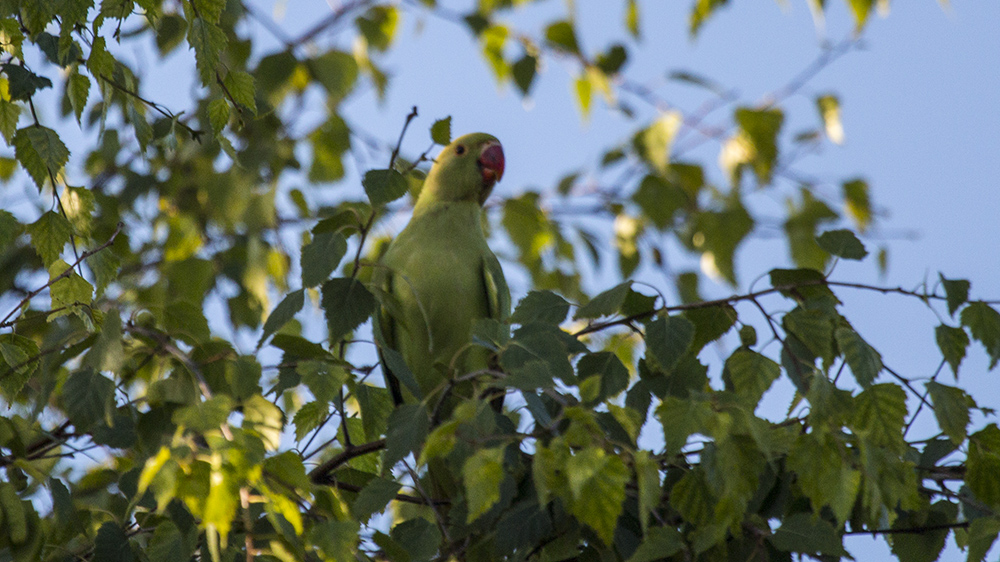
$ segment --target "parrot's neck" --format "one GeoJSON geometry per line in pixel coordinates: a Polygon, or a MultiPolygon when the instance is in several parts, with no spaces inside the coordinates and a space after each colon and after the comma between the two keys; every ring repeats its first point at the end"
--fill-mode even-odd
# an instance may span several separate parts
{"type": "Polygon", "coordinates": [[[482,209],[478,202],[468,201],[434,201],[420,198],[414,208],[413,216],[410,222],[410,226],[418,226],[422,229],[443,230],[451,234],[458,232],[476,232],[483,236],[482,225],[482,209]]]}

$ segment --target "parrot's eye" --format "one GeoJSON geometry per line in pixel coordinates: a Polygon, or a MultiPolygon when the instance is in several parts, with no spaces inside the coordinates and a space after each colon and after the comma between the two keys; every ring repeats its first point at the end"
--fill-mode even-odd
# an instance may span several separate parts
{"type": "Polygon", "coordinates": [[[466,148],[462,145],[458,145],[455,150],[457,155],[461,156],[462,155],[466,152],[466,148]]]}

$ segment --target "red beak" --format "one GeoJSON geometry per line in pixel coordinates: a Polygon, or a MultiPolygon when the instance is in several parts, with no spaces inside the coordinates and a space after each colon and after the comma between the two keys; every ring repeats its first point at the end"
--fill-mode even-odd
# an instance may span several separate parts
{"type": "Polygon", "coordinates": [[[504,171],[505,161],[502,146],[498,143],[494,142],[489,144],[483,149],[477,162],[478,162],[483,179],[486,184],[490,186],[501,179],[504,171]]]}

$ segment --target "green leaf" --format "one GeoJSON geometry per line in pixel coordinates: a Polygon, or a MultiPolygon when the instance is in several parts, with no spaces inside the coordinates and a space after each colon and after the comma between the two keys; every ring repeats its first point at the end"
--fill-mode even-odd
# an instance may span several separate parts
{"type": "MultiPolygon", "coordinates": [[[[660,481],[659,461],[653,457],[649,451],[641,450],[636,452],[633,456],[639,507],[639,515],[643,534],[649,536],[650,532],[648,528],[650,517],[659,507],[662,502],[662,489],[660,481]]],[[[652,534],[658,534],[655,528],[652,534]]],[[[671,532],[676,530],[670,527],[671,532]]]]}
{"type": "Polygon", "coordinates": [[[857,227],[860,232],[865,232],[872,222],[872,210],[869,192],[869,187],[866,181],[858,179],[847,181],[842,184],[842,191],[845,209],[847,213],[854,221],[857,227]]]}
{"type": "Polygon", "coordinates": [[[435,121],[431,128],[431,137],[434,143],[445,146],[451,143],[451,116],[448,117],[435,121]]]}
{"type": "Polygon", "coordinates": [[[16,132],[18,122],[21,110],[20,104],[10,101],[0,99],[0,132],[8,145],[12,144],[12,140],[16,132]]]}
{"type": "Polygon", "coordinates": [[[334,342],[338,341],[367,320],[376,309],[378,304],[376,299],[360,281],[350,278],[335,278],[323,284],[321,302],[327,321],[329,340],[334,342]]]}
{"type": "Polygon", "coordinates": [[[313,287],[326,281],[339,264],[347,250],[347,242],[342,234],[334,232],[320,232],[314,234],[313,239],[303,247],[301,253],[302,283],[303,287],[313,287]]]}
{"type": "Polygon", "coordinates": [[[753,351],[745,350],[738,350],[726,360],[725,366],[736,393],[749,408],[755,409],[761,398],[771,385],[780,375],[780,366],[773,360],[753,351]]]}
{"type": "Polygon", "coordinates": [[[193,548],[187,545],[177,526],[169,519],[157,524],[149,541],[147,551],[150,562],[170,562],[189,559],[193,553],[193,548]]]}
{"type": "Polygon", "coordinates": [[[380,169],[367,171],[362,182],[371,204],[376,207],[389,203],[405,195],[408,189],[408,184],[405,178],[398,171],[391,169],[380,169]]]}
{"type": "Polygon", "coordinates": [[[54,282],[50,287],[51,306],[53,310],[64,308],[67,310],[53,312],[49,319],[70,313],[80,305],[89,305],[93,298],[93,287],[64,261],[58,259],[48,267],[50,280],[54,280],[69,269],[70,273],[54,282]]]}
{"type": "Polygon", "coordinates": [[[835,338],[856,380],[864,389],[872,384],[883,367],[881,355],[850,327],[840,327],[835,330],[835,338]]]}
{"type": "Polygon", "coordinates": [[[266,472],[268,477],[276,479],[293,489],[304,490],[310,490],[311,483],[306,473],[302,458],[300,455],[293,451],[287,451],[268,458],[263,461],[263,468],[266,472]]]}
{"type": "Polygon", "coordinates": [[[201,402],[176,410],[171,417],[173,423],[199,433],[205,432],[217,429],[226,422],[233,408],[233,401],[229,396],[220,394],[201,402]]]}
{"type": "Polygon", "coordinates": [[[13,141],[16,158],[33,179],[40,191],[51,177],[58,176],[68,160],[70,153],[56,131],[42,126],[31,126],[18,129],[14,136],[13,141]]]}
{"type": "Polygon", "coordinates": [[[85,369],[71,374],[66,381],[62,389],[62,406],[68,417],[77,431],[86,432],[99,422],[103,421],[107,425],[111,425],[114,412],[116,391],[114,382],[93,369],[85,369]]]}
{"type": "Polygon", "coordinates": [[[687,521],[696,525],[706,524],[713,512],[716,500],[712,495],[701,469],[691,469],[672,486],[669,497],[670,505],[687,521]]]}
{"type": "Polygon", "coordinates": [[[382,512],[390,501],[394,499],[401,487],[400,483],[378,477],[370,480],[358,494],[351,506],[352,513],[361,523],[365,523],[376,513],[382,512]]]}
{"type": "Polygon", "coordinates": [[[625,498],[625,486],[630,478],[629,470],[619,456],[607,455],[603,449],[595,448],[586,448],[569,457],[566,463],[566,475],[573,500],[570,511],[578,520],[592,528],[606,545],[612,545],[617,520],[622,511],[625,498]]]}
{"type": "Polygon", "coordinates": [[[1000,431],[995,424],[991,423],[981,430],[969,436],[970,441],[966,465],[966,484],[978,500],[993,508],[1000,507],[1000,480],[996,476],[1000,471],[1000,431]]]}
{"type": "Polygon", "coordinates": [[[859,31],[863,29],[872,10],[875,5],[876,0],[848,0],[850,6],[852,10],[856,24],[856,30],[859,31]]]}
{"type": "Polygon", "coordinates": [[[703,24],[710,18],[717,9],[726,5],[729,0],[697,0],[691,10],[689,18],[689,32],[692,37],[695,37],[703,24]]]}
{"type": "Polygon", "coordinates": [[[897,384],[884,383],[871,386],[856,397],[856,408],[850,427],[855,433],[871,440],[875,445],[885,447],[892,451],[898,451],[903,447],[902,434],[907,412],[905,391],[897,384]]]}
{"type": "Polygon", "coordinates": [[[365,384],[361,384],[354,387],[353,394],[359,405],[364,431],[368,441],[374,441],[384,434],[387,428],[388,418],[395,406],[389,393],[385,388],[365,384]]]}
{"type": "Polygon", "coordinates": [[[851,230],[844,229],[825,231],[817,239],[819,246],[831,254],[845,259],[856,260],[861,260],[869,254],[862,243],[851,230]]]}
{"type": "Polygon", "coordinates": [[[840,103],[836,96],[828,94],[816,97],[816,103],[818,111],[823,122],[825,132],[830,141],[838,145],[843,143],[844,139],[843,125],[841,120],[840,103]]]}
{"type": "Polygon", "coordinates": [[[467,523],[471,523],[482,515],[489,511],[500,499],[500,484],[504,477],[503,462],[504,453],[502,448],[479,449],[466,460],[463,466],[463,478],[468,506],[467,523]]]}
{"type": "Polygon", "coordinates": [[[694,337],[689,351],[698,352],[707,344],[717,340],[727,333],[735,325],[738,318],[737,312],[730,304],[698,308],[694,308],[684,311],[683,316],[694,325],[694,337]]]}
{"type": "Polygon", "coordinates": [[[644,540],[628,560],[628,562],[653,562],[670,557],[681,551],[685,546],[683,537],[679,531],[672,527],[655,527],[650,529],[644,540]]]}
{"type": "Polygon", "coordinates": [[[992,370],[1000,360],[1000,313],[984,302],[978,301],[971,303],[961,311],[960,318],[962,325],[969,327],[972,337],[983,345],[990,358],[989,368],[992,370]]]}
{"type": "Polygon", "coordinates": [[[417,452],[427,436],[430,426],[430,422],[427,411],[424,407],[418,404],[404,404],[397,407],[389,417],[386,440],[387,440],[383,469],[387,471],[411,452],[417,452]]]}
{"type": "Polygon", "coordinates": [[[194,0],[193,3],[197,10],[199,16],[214,24],[219,23],[221,15],[226,7],[226,0],[194,0]]]}
{"type": "Polygon", "coordinates": [[[135,558],[124,530],[116,522],[108,521],[101,525],[94,540],[93,558],[102,562],[134,562],[135,558]]]}
{"type": "MultiPolygon", "coordinates": [[[[391,538],[397,542],[404,552],[409,555],[409,560],[416,561],[429,561],[439,550],[442,538],[437,526],[423,518],[418,517],[401,522],[391,529],[391,538]]],[[[343,560],[351,559],[348,557],[343,560]]]]}
{"type": "Polygon", "coordinates": [[[596,395],[584,397],[583,386],[581,383],[581,398],[588,402],[602,402],[615,397],[628,388],[629,374],[627,369],[617,355],[608,351],[585,354],[577,363],[578,375],[581,381],[596,376],[597,385],[595,387],[596,395]]]}
{"type": "MultiPolygon", "coordinates": [[[[783,316],[784,329],[795,336],[815,355],[823,359],[825,363],[829,363],[833,357],[833,324],[830,316],[821,310],[797,308],[783,316]]],[[[864,356],[859,350],[858,357],[864,356]]],[[[862,375],[869,372],[862,370],[862,375]]]]}
{"type": "Polygon", "coordinates": [[[686,444],[689,437],[694,434],[706,432],[707,425],[713,417],[712,406],[707,402],[691,399],[681,399],[675,396],[664,396],[662,403],[656,408],[656,414],[661,423],[664,435],[665,449],[668,455],[674,455],[680,452],[686,444]]]}
{"type": "Polygon", "coordinates": [[[511,71],[515,85],[521,92],[523,97],[529,94],[532,85],[537,74],[538,64],[538,60],[533,56],[527,54],[511,65],[511,71]]]}
{"type": "Polygon", "coordinates": [[[118,309],[112,308],[106,312],[100,328],[100,332],[84,359],[83,364],[91,367],[98,371],[110,371],[116,373],[120,370],[125,360],[125,354],[121,324],[121,319],[118,309]]]}
{"type": "Polygon", "coordinates": [[[580,49],[574,28],[571,22],[567,21],[558,21],[549,25],[546,29],[545,33],[546,41],[555,48],[573,54],[580,54],[580,49]]]}
{"type": "Polygon", "coordinates": [[[87,76],[75,71],[68,76],[66,88],[69,100],[75,116],[79,124],[88,99],[91,84],[90,80],[87,76]]]}
{"type": "Polygon", "coordinates": [[[939,274],[943,286],[945,290],[949,314],[953,316],[960,306],[968,301],[970,286],[970,282],[966,280],[950,280],[939,274]]]}
{"type": "Polygon", "coordinates": [[[0,390],[11,404],[16,398],[39,365],[39,348],[33,340],[13,333],[0,334],[0,356],[3,360],[0,366],[0,390]]]}
{"type": "Polygon", "coordinates": [[[283,413],[277,406],[266,399],[258,393],[243,401],[243,429],[251,431],[260,437],[268,451],[276,451],[281,442],[281,436],[284,425],[284,418],[283,413]]]}
{"type": "Polygon", "coordinates": [[[229,95],[237,103],[247,108],[253,113],[257,111],[255,98],[256,92],[254,82],[254,78],[248,73],[241,71],[230,71],[224,79],[223,83],[229,95]]]}
{"type": "Polygon", "coordinates": [[[582,116],[584,120],[588,119],[591,111],[592,93],[592,84],[588,73],[582,73],[574,80],[573,87],[577,102],[582,116]]]}
{"type": "Polygon", "coordinates": [[[607,76],[611,76],[618,73],[627,61],[627,50],[620,44],[614,44],[609,48],[607,52],[598,55],[595,62],[596,66],[607,76]]]}
{"type": "Polygon", "coordinates": [[[802,434],[796,440],[789,453],[787,460],[788,469],[795,473],[797,485],[812,504],[814,513],[819,513],[824,506],[828,506],[839,522],[845,521],[850,515],[860,488],[861,474],[844,459],[841,452],[846,446],[829,433],[824,431],[815,431],[809,434],[802,434]]]}
{"type": "Polygon", "coordinates": [[[212,100],[207,107],[208,120],[214,134],[219,135],[228,124],[230,119],[230,106],[226,99],[220,97],[212,100]]]}
{"type": "Polygon", "coordinates": [[[960,388],[944,385],[930,380],[926,386],[934,407],[934,413],[940,427],[955,445],[959,445],[964,442],[967,435],[967,428],[970,421],[970,406],[974,404],[969,396],[960,388]]]}
{"type": "Polygon", "coordinates": [[[935,338],[944,358],[952,368],[955,377],[957,378],[959,366],[966,355],[966,353],[970,340],[967,334],[963,328],[953,327],[942,324],[935,328],[935,338]]]}
{"type": "Polygon", "coordinates": [[[332,50],[305,62],[314,79],[326,89],[329,102],[335,104],[345,98],[353,89],[359,75],[359,68],[354,56],[337,50],[332,50]]]}
{"type": "Polygon", "coordinates": [[[843,548],[843,539],[829,522],[803,513],[797,513],[784,519],[780,528],[768,540],[776,548],[783,551],[802,553],[813,555],[823,555],[839,557],[849,556],[848,552],[843,548]]]}
{"type": "Polygon", "coordinates": [[[524,390],[532,390],[536,388],[551,388],[554,384],[553,377],[561,379],[565,384],[575,384],[576,380],[567,355],[571,350],[575,353],[585,349],[579,342],[555,326],[538,323],[523,325],[515,331],[513,338],[503,351],[500,358],[500,363],[504,371],[511,375],[502,380],[504,385],[524,390]]]}
{"type": "Polygon", "coordinates": [[[637,0],[628,0],[626,9],[625,22],[626,28],[633,37],[634,39],[638,40],[641,38],[640,27],[640,15],[637,0]]]}
{"type": "Polygon", "coordinates": [[[309,138],[312,148],[312,160],[308,177],[310,181],[318,183],[335,181],[341,179],[344,175],[342,156],[350,147],[350,132],[345,122],[337,114],[332,114],[322,125],[309,134],[309,138]]]}
{"type": "Polygon", "coordinates": [[[316,548],[323,560],[350,560],[356,556],[360,526],[357,521],[345,521],[325,520],[315,525],[309,533],[309,543],[316,548]]]}
{"type": "Polygon", "coordinates": [[[300,441],[326,421],[329,414],[329,402],[316,400],[303,404],[295,414],[292,422],[295,427],[295,433],[296,439],[300,441]]]}
{"type": "Polygon", "coordinates": [[[47,77],[39,76],[19,65],[9,63],[1,66],[3,72],[7,77],[8,84],[7,84],[9,96],[11,100],[19,100],[26,101],[30,100],[35,93],[40,90],[52,87],[52,82],[47,77]]]}
{"type": "Polygon", "coordinates": [[[779,109],[756,110],[745,108],[738,108],[735,113],[735,120],[752,145],[752,157],[751,162],[759,183],[765,185],[770,183],[774,167],[777,162],[778,156],[777,138],[784,120],[783,112],[779,109]]]}
{"type": "Polygon", "coordinates": [[[517,324],[525,324],[536,322],[558,325],[564,321],[571,305],[564,299],[551,291],[530,291],[518,304],[511,318],[511,322],[517,324]]]}
{"type": "Polygon", "coordinates": [[[262,334],[258,343],[258,347],[271,335],[276,332],[293,319],[296,314],[301,310],[304,304],[304,289],[299,289],[288,294],[275,308],[268,316],[264,324],[262,334]]]}
{"type": "Polygon", "coordinates": [[[47,267],[54,263],[58,258],[66,244],[70,241],[72,233],[72,227],[65,217],[54,211],[47,211],[36,221],[26,227],[32,245],[47,267]]]}
{"type": "Polygon", "coordinates": [[[216,25],[200,17],[195,17],[190,23],[188,34],[188,40],[191,46],[195,51],[196,65],[203,84],[209,86],[216,82],[217,71],[220,63],[221,53],[225,52],[228,40],[224,31],[216,25]]]}
{"type": "Polygon", "coordinates": [[[990,550],[1000,532],[1000,519],[993,517],[981,517],[972,520],[969,527],[968,538],[968,555],[967,560],[970,562],[979,562],[983,561],[990,550]]]}
{"type": "Polygon", "coordinates": [[[379,51],[386,51],[391,44],[395,35],[399,19],[399,9],[394,6],[374,6],[367,11],[365,16],[357,18],[355,22],[359,30],[364,36],[368,44],[373,48],[379,51]]]}
{"type": "Polygon", "coordinates": [[[662,370],[668,371],[674,367],[690,347],[694,336],[694,325],[688,320],[680,316],[660,317],[648,325],[645,338],[648,354],[662,370]]]}
{"type": "Polygon", "coordinates": [[[683,121],[682,115],[677,111],[669,111],[661,114],[651,125],[637,133],[632,140],[636,153],[656,171],[660,174],[667,174],[670,158],[670,150],[673,140],[683,121]]]}
{"type": "Polygon", "coordinates": [[[658,175],[649,174],[642,181],[632,197],[639,206],[644,214],[660,229],[665,229],[674,226],[674,218],[678,211],[691,204],[691,197],[676,184],[668,182],[658,175]]]}
{"type": "Polygon", "coordinates": [[[943,499],[930,506],[929,510],[917,512],[907,512],[893,522],[892,527],[896,529],[910,529],[924,527],[925,529],[918,533],[900,533],[894,534],[891,546],[892,551],[898,560],[910,562],[933,562],[939,559],[951,531],[948,527],[956,523],[958,512],[958,504],[943,499]]]}
{"type": "Polygon", "coordinates": [[[627,281],[600,293],[591,299],[587,304],[580,306],[574,316],[574,320],[587,319],[596,319],[605,316],[609,316],[618,313],[626,298],[632,283],[627,281]]]}
{"type": "Polygon", "coordinates": [[[211,332],[207,320],[201,307],[186,301],[175,301],[164,310],[164,324],[166,331],[175,337],[191,345],[196,345],[208,341],[211,337],[211,332]]]}

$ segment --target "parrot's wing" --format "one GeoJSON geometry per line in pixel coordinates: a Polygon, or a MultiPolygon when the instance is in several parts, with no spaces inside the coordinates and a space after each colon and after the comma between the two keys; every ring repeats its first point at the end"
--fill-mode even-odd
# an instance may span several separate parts
{"type": "MultiPolygon", "coordinates": [[[[403,398],[399,380],[391,370],[386,355],[390,353],[398,353],[396,320],[390,313],[388,303],[383,302],[374,318],[373,334],[376,340],[379,359],[381,364],[386,385],[390,392],[394,402],[397,406],[403,404],[403,398]]],[[[382,275],[381,286],[383,300],[392,299],[394,295],[393,290],[394,277],[393,273],[387,271],[382,275]]]]}
{"type": "Polygon", "coordinates": [[[495,255],[489,252],[483,260],[482,272],[484,287],[487,297],[487,307],[488,317],[504,323],[509,321],[511,305],[511,299],[508,287],[499,262],[495,255]]]}

